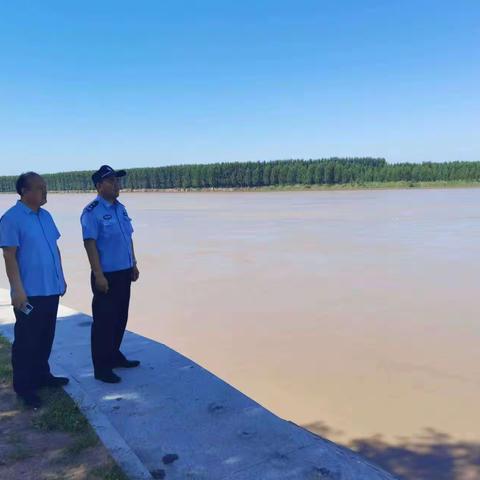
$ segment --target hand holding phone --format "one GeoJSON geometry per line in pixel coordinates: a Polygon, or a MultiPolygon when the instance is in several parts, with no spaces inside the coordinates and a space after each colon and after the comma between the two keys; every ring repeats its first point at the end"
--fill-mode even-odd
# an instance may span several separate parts
{"type": "Polygon", "coordinates": [[[25,315],[29,315],[33,309],[33,306],[27,302],[22,305],[19,310],[25,314],[25,315]]]}
{"type": "Polygon", "coordinates": [[[14,308],[19,311],[22,311],[23,307],[27,304],[29,304],[29,300],[25,293],[22,289],[12,289],[11,294],[11,303],[14,308]]]}

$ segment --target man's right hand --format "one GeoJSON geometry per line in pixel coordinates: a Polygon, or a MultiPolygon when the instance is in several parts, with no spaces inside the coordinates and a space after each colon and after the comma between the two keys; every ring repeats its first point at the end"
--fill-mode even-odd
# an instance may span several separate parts
{"type": "Polygon", "coordinates": [[[23,291],[16,293],[15,291],[11,296],[11,302],[14,308],[18,310],[20,310],[27,302],[28,304],[28,299],[24,291],[23,291]]]}
{"type": "Polygon", "coordinates": [[[99,274],[94,274],[95,278],[95,286],[98,291],[105,294],[108,292],[109,288],[108,281],[105,276],[101,273],[99,274]]]}

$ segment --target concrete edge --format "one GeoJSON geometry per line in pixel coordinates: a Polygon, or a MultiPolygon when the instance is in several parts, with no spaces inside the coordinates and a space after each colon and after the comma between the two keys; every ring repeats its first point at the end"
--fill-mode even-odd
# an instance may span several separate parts
{"type": "MultiPolygon", "coordinates": [[[[69,377],[70,382],[67,386],[63,387],[65,391],[79,407],[102,442],[118,465],[129,479],[134,480],[153,480],[152,475],[138,457],[128,445],[104,414],[98,409],[96,405],[80,385],[74,376],[71,375],[58,364],[54,364],[55,374],[69,377]]],[[[5,324],[0,325],[0,333],[12,343],[13,338],[10,332],[4,330],[5,324]]]]}

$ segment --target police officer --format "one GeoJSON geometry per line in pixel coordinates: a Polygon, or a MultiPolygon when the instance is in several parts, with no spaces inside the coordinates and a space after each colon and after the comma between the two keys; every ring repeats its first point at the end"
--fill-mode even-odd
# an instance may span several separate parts
{"type": "Polygon", "coordinates": [[[96,199],[85,207],[81,216],[81,222],[84,242],[91,268],[91,286],[93,294],[92,308],[93,320],[91,335],[91,347],[95,378],[108,383],[118,383],[122,379],[111,370],[115,368],[134,368],[141,363],[137,360],[129,360],[119,351],[127,323],[131,282],[138,279],[139,273],[136,263],[132,239],[133,227],[125,206],[118,201],[120,187],[119,178],[126,175],[125,170],[116,171],[108,165],[104,165],[91,176],[98,193],[96,199]]]}
{"type": "Polygon", "coordinates": [[[11,287],[11,299],[16,319],[12,349],[13,387],[18,396],[29,407],[37,408],[42,405],[36,389],[44,386],[59,387],[67,384],[69,380],[64,377],[56,377],[51,374],[48,362],[54,338],[59,297],[63,295],[67,288],[63,272],[60,253],[57,244],[60,234],[49,212],[41,207],[47,202],[47,191],[45,182],[41,176],[33,171],[19,175],[16,184],[16,190],[21,199],[0,218],[0,245],[3,250],[7,276],[11,287]]]}

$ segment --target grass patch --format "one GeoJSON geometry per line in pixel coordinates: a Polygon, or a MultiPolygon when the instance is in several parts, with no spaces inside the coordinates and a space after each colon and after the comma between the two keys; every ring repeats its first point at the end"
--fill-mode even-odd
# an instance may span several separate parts
{"type": "Polygon", "coordinates": [[[339,183],[331,184],[295,184],[275,185],[244,187],[216,187],[212,188],[198,187],[163,189],[122,189],[126,192],[149,192],[160,193],[164,192],[168,193],[173,192],[266,192],[287,191],[309,191],[307,190],[322,191],[353,190],[388,189],[401,189],[420,188],[424,189],[441,188],[480,188],[480,181],[452,180],[450,181],[394,181],[372,182],[339,183]]]}
{"type": "Polygon", "coordinates": [[[21,461],[32,457],[33,455],[32,451],[26,447],[20,444],[14,446],[14,450],[7,455],[7,459],[8,461],[13,463],[21,461]]]}
{"type": "Polygon", "coordinates": [[[9,341],[4,337],[0,334],[0,382],[5,383],[11,382],[12,377],[11,356],[11,345],[9,341]]]}
{"type": "MultiPolygon", "coordinates": [[[[95,432],[72,399],[66,393],[63,389],[44,389],[41,394],[43,405],[40,415],[34,418],[32,423],[35,428],[42,431],[58,431],[70,433],[74,435],[74,443],[66,449],[66,453],[70,455],[74,455],[85,449],[98,445],[99,440],[95,432]]],[[[11,383],[12,379],[11,354],[11,344],[5,337],[0,334],[0,380],[4,383],[11,383]]],[[[18,458],[24,454],[20,450],[20,442],[15,442],[13,438],[8,440],[10,444],[18,443],[18,458]]]]}
{"type": "Polygon", "coordinates": [[[60,431],[72,433],[85,433],[90,427],[86,419],[70,397],[68,397],[64,391],[60,389],[46,389],[40,393],[44,404],[42,412],[34,421],[34,426],[40,430],[51,431],[60,431]]]}
{"type": "MultiPolygon", "coordinates": [[[[61,479],[68,478],[62,473],[53,472],[57,469],[77,468],[78,461],[85,462],[85,458],[91,459],[91,463],[84,464],[89,470],[87,480],[129,480],[110,457],[92,427],[74,402],[63,389],[44,388],[39,392],[43,402],[42,408],[36,415],[24,417],[23,423],[28,422],[21,428],[34,429],[38,432],[45,432],[45,442],[48,442],[49,432],[63,432],[69,434],[71,439],[59,453],[59,460],[52,460],[42,473],[48,472],[48,478],[56,478],[61,479]],[[100,448],[103,453],[96,452],[96,448],[100,448]],[[82,451],[86,457],[78,456],[82,451]],[[103,458],[99,464],[98,458],[103,458]]],[[[28,444],[27,439],[17,432],[11,432],[4,439],[9,451],[5,459],[12,464],[18,464],[22,467],[22,461],[38,456],[37,446],[28,444]]],[[[5,337],[0,334],[0,382],[4,384],[1,388],[11,392],[12,375],[11,358],[11,344],[5,337]]],[[[25,415],[23,407],[17,415],[25,415]]],[[[4,422],[11,421],[6,416],[4,422]]]]}
{"type": "Polygon", "coordinates": [[[117,465],[113,465],[109,467],[102,467],[94,469],[91,471],[88,478],[92,480],[98,480],[96,479],[107,480],[129,480],[117,465]]]}
{"type": "Polygon", "coordinates": [[[42,398],[44,405],[40,415],[33,420],[34,427],[40,430],[47,431],[60,431],[74,434],[74,443],[66,449],[66,453],[70,455],[75,455],[88,448],[95,447],[100,442],[95,432],[72,399],[62,390],[46,389],[42,394],[42,398]]]}
{"type": "Polygon", "coordinates": [[[77,435],[73,444],[67,448],[67,453],[70,455],[76,455],[83,450],[97,446],[99,443],[99,439],[91,427],[87,431],[81,434],[77,435]]]}
{"type": "Polygon", "coordinates": [[[382,189],[395,189],[418,188],[430,189],[435,188],[476,188],[480,187],[480,182],[476,181],[387,181],[383,182],[365,182],[337,184],[319,184],[305,185],[301,184],[289,185],[279,185],[259,187],[241,188],[235,190],[272,191],[285,191],[318,190],[322,191],[327,190],[359,190],[382,189]]]}
{"type": "Polygon", "coordinates": [[[25,446],[23,438],[17,433],[9,433],[6,438],[6,443],[12,447],[12,451],[9,452],[7,456],[7,460],[11,462],[17,462],[32,457],[32,450],[25,446]]]}

